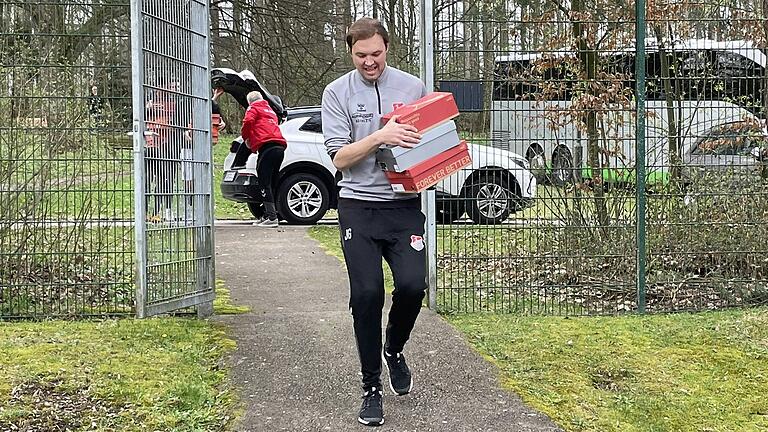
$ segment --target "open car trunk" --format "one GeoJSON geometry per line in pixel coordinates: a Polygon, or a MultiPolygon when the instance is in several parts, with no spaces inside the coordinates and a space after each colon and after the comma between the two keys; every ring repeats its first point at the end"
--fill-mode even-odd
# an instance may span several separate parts
{"type": "Polygon", "coordinates": [[[213,88],[221,88],[227,93],[233,96],[242,107],[248,108],[247,94],[252,91],[259,91],[277,115],[280,122],[286,119],[287,112],[280,98],[270,93],[256,78],[251,71],[245,70],[238,72],[228,68],[214,68],[211,72],[211,83],[213,88]]]}

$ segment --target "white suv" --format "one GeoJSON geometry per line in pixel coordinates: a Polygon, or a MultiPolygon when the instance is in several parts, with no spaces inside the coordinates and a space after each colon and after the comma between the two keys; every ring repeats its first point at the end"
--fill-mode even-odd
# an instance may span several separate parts
{"type": "MultiPolygon", "coordinates": [[[[248,69],[240,72],[225,68],[213,68],[210,82],[214,88],[221,88],[236,99],[241,106],[247,109],[246,94],[250,91],[259,90],[281,120],[280,128],[288,144],[277,182],[276,206],[280,217],[291,224],[313,224],[320,220],[330,208],[336,208],[338,193],[337,184],[341,177],[327,154],[323,141],[320,106],[285,108],[280,98],[271,94],[248,69]]],[[[473,222],[480,224],[493,224],[502,222],[512,213],[532,205],[536,192],[537,183],[525,159],[515,153],[490,147],[470,144],[469,149],[473,164],[444,179],[435,186],[437,197],[438,222],[447,223],[460,218],[466,213],[473,222]]],[[[252,214],[258,218],[264,214],[258,191],[256,168],[257,155],[251,155],[244,168],[230,169],[235,155],[232,151],[225,160],[221,188],[224,198],[247,204],[252,214]]],[[[236,151],[243,139],[238,138],[230,149],[236,151]]]]}
{"type": "MultiPolygon", "coordinates": [[[[438,222],[447,223],[462,217],[465,212],[473,222],[480,224],[493,224],[503,222],[511,213],[530,206],[535,196],[537,184],[534,175],[528,170],[528,162],[521,156],[511,152],[486,146],[470,144],[469,148],[472,164],[438,183],[435,187],[437,196],[438,222]]],[[[338,194],[337,183],[341,176],[334,166],[325,149],[323,140],[320,107],[308,107],[288,108],[285,121],[279,126],[288,143],[278,180],[276,202],[279,215],[290,224],[313,224],[322,218],[329,208],[336,208],[338,194]]],[[[224,174],[221,189],[225,198],[246,203],[254,216],[259,217],[264,213],[257,191],[256,166],[257,155],[251,155],[245,167],[237,170],[230,169],[235,153],[230,153],[224,164],[224,174]]]]}

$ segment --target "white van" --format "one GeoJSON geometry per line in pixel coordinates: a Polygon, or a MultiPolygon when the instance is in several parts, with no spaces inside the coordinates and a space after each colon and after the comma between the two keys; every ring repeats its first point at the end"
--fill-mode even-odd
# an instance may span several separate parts
{"type": "MultiPolygon", "coordinates": [[[[678,129],[678,154],[682,156],[687,148],[715,128],[726,123],[755,120],[764,116],[763,99],[766,55],[747,41],[732,41],[690,40],[677,42],[665,51],[673,67],[671,107],[668,106],[664,82],[661,78],[661,54],[655,40],[650,39],[646,48],[647,92],[646,113],[646,162],[649,181],[665,178],[669,161],[670,117],[678,129]]],[[[584,84],[575,77],[573,55],[564,50],[556,53],[524,53],[500,57],[496,61],[496,77],[492,101],[491,133],[493,138],[510,150],[526,156],[534,171],[549,172],[553,181],[560,184],[573,180],[574,166],[587,166],[587,139],[585,131],[576,126],[584,121],[574,117],[584,115],[585,108],[573,105],[574,86],[584,84]]],[[[619,179],[635,166],[635,119],[633,98],[634,92],[634,49],[600,52],[600,71],[605,73],[600,84],[614,92],[609,104],[597,103],[601,110],[598,114],[599,148],[602,168],[610,168],[603,174],[606,179],[619,179]]]]}

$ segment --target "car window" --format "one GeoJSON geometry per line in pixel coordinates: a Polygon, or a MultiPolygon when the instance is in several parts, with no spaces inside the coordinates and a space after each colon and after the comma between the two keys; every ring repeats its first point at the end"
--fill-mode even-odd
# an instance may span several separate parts
{"type": "Polygon", "coordinates": [[[322,122],[320,113],[316,113],[311,115],[309,119],[299,128],[299,130],[309,132],[322,133],[322,122]]]}
{"type": "Polygon", "coordinates": [[[681,58],[681,64],[682,76],[687,77],[695,77],[702,78],[708,74],[712,69],[712,59],[710,58],[711,54],[705,50],[696,50],[682,53],[681,58]]]}
{"type": "Polygon", "coordinates": [[[723,125],[713,128],[708,134],[700,139],[692,151],[692,154],[699,155],[711,155],[718,156],[722,155],[741,156],[747,156],[754,147],[762,147],[766,145],[766,139],[759,125],[755,122],[743,121],[745,122],[736,122],[723,125]]]}
{"type": "Polygon", "coordinates": [[[725,51],[719,51],[717,54],[717,64],[721,78],[745,78],[755,76],[753,71],[755,64],[755,62],[737,53],[725,51]]]}

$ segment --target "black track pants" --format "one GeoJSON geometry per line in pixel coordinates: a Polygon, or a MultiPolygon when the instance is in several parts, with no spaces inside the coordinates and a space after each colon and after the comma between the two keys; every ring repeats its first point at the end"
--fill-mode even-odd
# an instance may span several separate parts
{"type": "Polygon", "coordinates": [[[270,219],[275,219],[277,216],[274,209],[277,180],[280,168],[284,158],[284,147],[274,144],[267,144],[259,150],[257,162],[257,173],[262,201],[265,203],[265,216],[270,219]],[[266,203],[272,203],[271,208],[267,208],[266,203]]]}
{"type": "Polygon", "coordinates": [[[389,353],[401,352],[410,335],[420,310],[426,287],[426,251],[423,239],[425,218],[421,212],[419,199],[395,202],[369,202],[341,198],[338,207],[341,241],[350,280],[350,307],[354,321],[354,329],[363,377],[363,387],[380,386],[382,339],[381,325],[384,296],[382,257],[386,260],[392,270],[394,282],[393,298],[386,331],[386,346],[389,353]]]}

